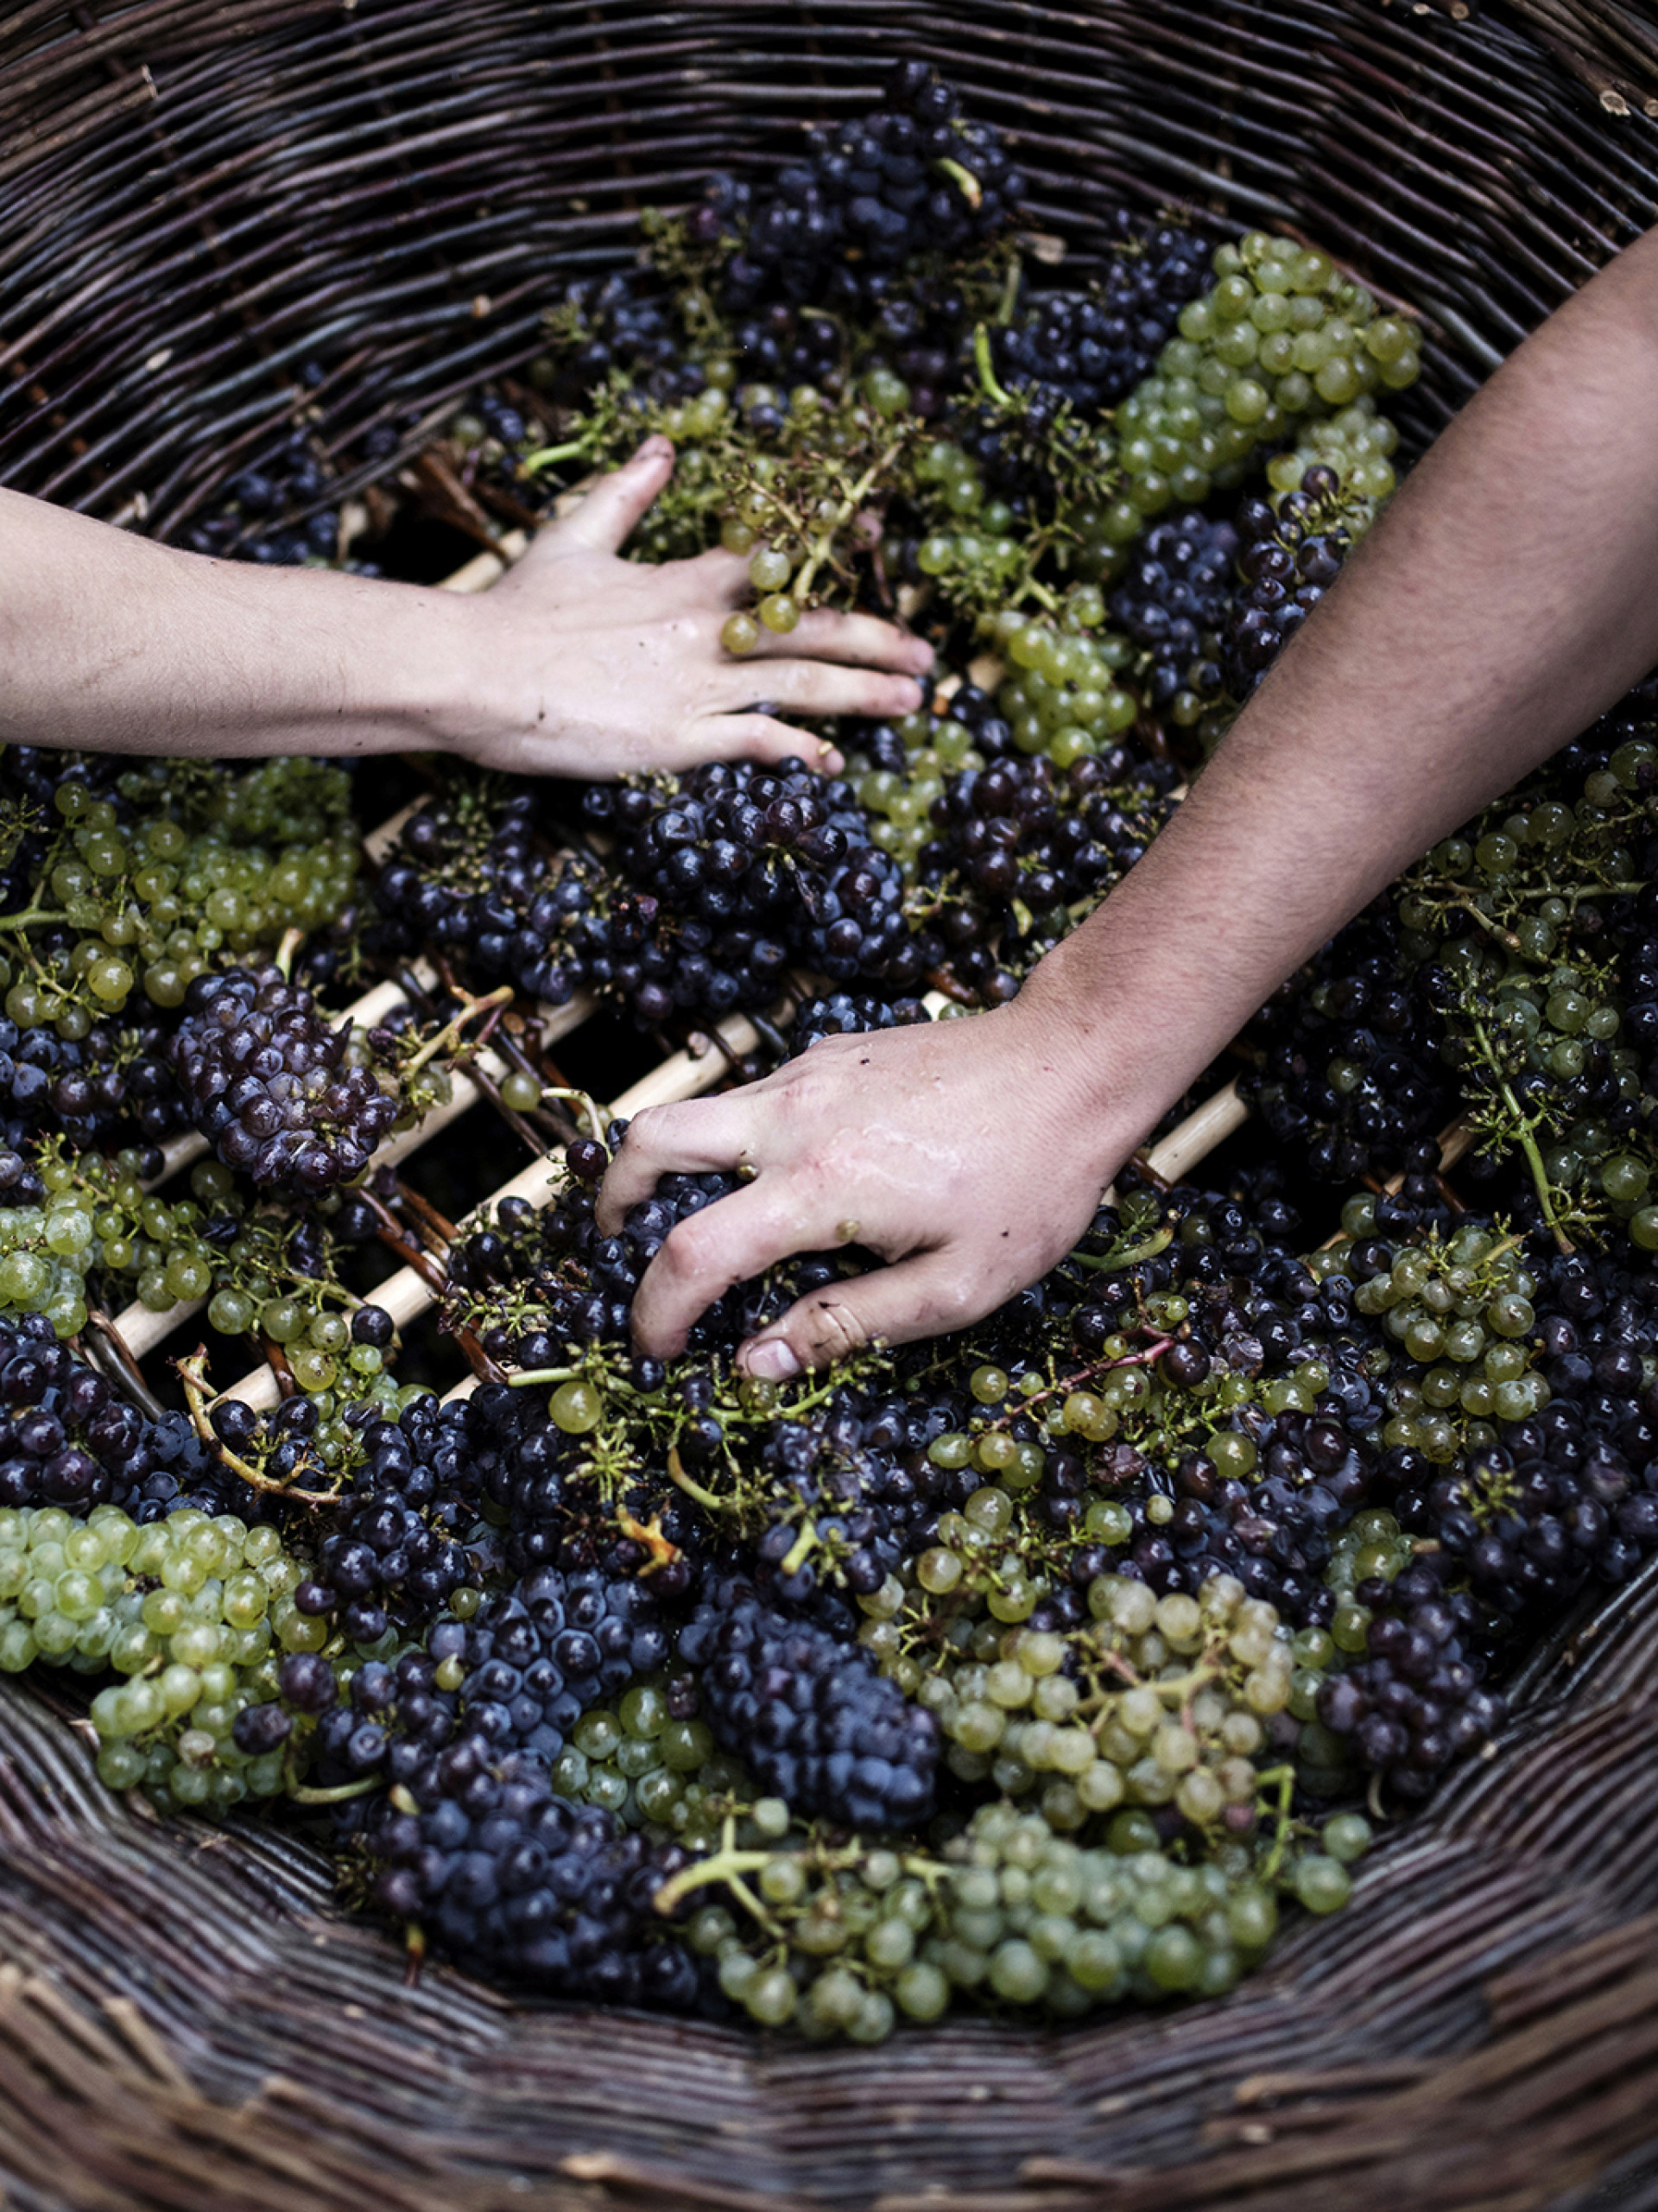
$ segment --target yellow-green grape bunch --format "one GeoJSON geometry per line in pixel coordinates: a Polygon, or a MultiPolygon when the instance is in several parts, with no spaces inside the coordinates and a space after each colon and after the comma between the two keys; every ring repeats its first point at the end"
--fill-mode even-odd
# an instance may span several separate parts
{"type": "MultiPolygon", "coordinates": [[[[725,550],[747,557],[756,605],[729,617],[720,633],[725,650],[738,657],[753,651],[763,631],[785,637],[811,604],[822,563],[834,557],[837,543],[855,550],[864,542],[860,510],[866,498],[889,489],[907,436],[889,437],[887,425],[908,408],[908,385],[889,371],[876,368],[832,407],[822,391],[807,383],[785,395],[769,386],[751,384],[738,389],[736,406],[745,427],[771,441],[774,451],[744,456],[750,484],[721,519],[720,539],[725,550]]],[[[687,406],[697,408],[717,396],[706,392],[687,406]]]]}
{"type": "Polygon", "coordinates": [[[551,1786],[558,1796],[598,1806],[615,1815],[625,1826],[675,1836],[695,1850],[709,1849],[717,1839],[725,1810],[733,1802],[751,1800],[756,1792],[738,1761],[718,1748],[706,1721],[674,1719],[663,1683],[645,1677],[633,1683],[613,1707],[593,1708],[576,1722],[568,1742],[550,1771],[551,1786]]]}
{"type": "Polygon", "coordinates": [[[36,1201],[0,1209],[0,1311],[43,1313],[61,1339],[79,1333],[87,1321],[86,1277],[95,1270],[117,1275],[132,1273],[145,1196],[139,1178],[140,1154],[128,1148],[112,1158],[94,1151],[72,1156],[50,1142],[43,1146],[33,1177],[41,1195],[36,1201]]]}
{"type": "Polygon", "coordinates": [[[867,2044],[886,2039],[900,2014],[922,2020],[937,2019],[950,2002],[950,1981],[922,1953],[939,1930],[940,1891],[950,1870],[925,1851],[837,1845],[791,1822],[788,1806],[777,1798],[762,1798],[731,1823],[716,1848],[672,1880],[657,1901],[661,1911],[689,1901],[684,1935],[693,1950],[716,1962],[720,1989],[761,2025],[792,2023],[814,2041],[838,2035],[867,2044]]]}
{"type": "Polygon", "coordinates": [[[932,525],[915,548],[915,562],[921,576],[933,581],[950,603],[963,611],[991,611],[1029,561],[1032,551],[1020,536],[1021,524],[1011,505],[1001,498],[989,498],[977,465],[963,447],[950,439],[933,439],[917,453],[914,473],[924,506],[931,511],[932,525]]]}
{"type": "Polygon", "coordinates": [[[1256,1824],[1256,1760],[1267,1744],[1266,1721],[1287,1707],[1295,1664],[1273,1607],[1248,1597],[1233,1577],[1211,1577],[1197,1598],[1179,1592],[1159,1598],[1142,1583],[1104,1575],[1088,1590],[1092,1625],[1073,1635],[1023,1628],[1003,1632],[995,1659],[970,1661],[919,1685],[917,1698],[938,1714],[952,1771],[968,1782],[990,1780],[1003,1795],[1016,1799],[1037,1791],[1043,1820],[1064,1834],[1123,1805],[1172,1806],[1198,1830],[1248,1832],[1256,1824]]]}
{"type": "Polygon", "coordinates": [[[1266,479],[1275,492],[1288,494],[1299,489],[1307,469],[1319,466],[1333,471],[1347,499],[1341,517],[1352,536],[1361,536],[1377,507],[1395,488],[1396,479],[1391,459],[1398,446],[1397,426],[1377,411],[1374,399],[1367,396],[1335,414],[1306,422],[1294,449],[1274,456],[1266,465],[1266,479]],[[1366,517],[1362,528],[1354,520],[1359,513],[1366,517]],[[1357,508],[1354,502],[1375,503],[1357,508]]]}
{"type": "MultiPolygon", "coordinates": [[[[149,1001],[165,1009],[180,1005],[190,980],[212,965],[221,950],[237,959],[293,929],[307,932],[336,918],[351,899],[357,871],[357,842],[348,829],[301,846],[238,843],[219,828],[193,833],[168,814],[123,823],[113,803],[95,798],[77,781],[60,783],[53,802],[65,825],[28,910],[10,918],[13,931],[64,922],[80,934],[75,944],[32,953],[5,997],[6,1015],[24,1030],[51,1020],[72,1000],[98,1013],[118,1013],[140,984],[149,1001]]],[[[275,809],[251,808],[254,818],[271,817],[275,809]]]]}
{"type": "Polygon", "coordinates": [[[1149,517],[1168,505],[1198,504],[1215,487],[1235,487],[1257,447],[1283,443],[1305,419],[1345,409],[1379,390],[1404,390],[1420,373],[1420,339],[1414,325],[1402,316],[1381,313],[1367,288],[1339,274],[1327,255],[1256,231],[1215,251],[1216,282],[1204,297],[1186,305],[1154,375],[1142,381],[1117,412],[1118,463],[1129,479],[1122,496],[1099,517],[1098,537],[1105,546],[1127,545],[1149,517]]]}
{"type": "Polygon", "coordinates": [[[1087,1848],[1034,1813],[1001,1801],[983,1804],[941,1853],[837,1848],[807,1833],[782,1829],[788,1809],[763,1800],[726,1845],[668,1885],[669,1907],[699,1887],[725,1889],[725,1898],[693,1908],[685,1927],[691,1949],[714,1959],[722,1991],[763,2025],[792,2023],[810,2038],[882,2042],[901,2016],[926,2022],[940,2019],[959,1991],[1073,2019],[1123,1999],[1222,1994],[1267,1953],[1278,1927],[1277,1892],[1286,1889],[1313,1912],[1338,1911],[1351,1893],[1351,1867],[1371,1842],[1369,1823],[1357,1814],[1336,1814],[1316,1836],[1222,1841],[1189,1864],[1164,1848],[1145,1812],[1122,1811],[1107,1824],[1104,1842],[1087,1848]]]}
{"type": "Polygon", "coordinates": [[[1106,610],[1098,587],[1084,584],[1069,594],[1060,622],[1033,619],[1021,609],[1004,609],[990,625],[997,650],[1005,657],[1009,673],[997,690],[997,703],[1017,750],[1028,755],[1045,754],[1061,769],[1100,751],[1134,724],[1141,710],[1137,698],[1118,681],[1119,673],[1134,656],[1129,640],[1100,629],[1106,610]]]}
{"type": "Polygon", "coordinates": [[[1364,1315],[1380,1318],[1384,1333],[1400,1349],[1384,1386],[1390,1417],[1381,1433],[1383,1445],[1418,1450],[1433,1464],[1446,1465],[1461,1452],[1490,1450],[1497,1441],[1494,1423],[1522,1421],[1543,1410],[1552,1395],[1546,1379],[1534,1366],[1539,1349],[1532,1301],[1537,1287],[1519,1240],[1474,1225],[1395,1251],[1374,1236],[1375,1201],[1362,1194],[1344,1207],[1345,1266],[1355,1283],[1354,1304],[1364,1315]]]}
{"type": "Polygon", "coordinates": [[[902,718],[890,727],[904,750],[902,768],[891,764],[890,756],[879,762],[869,751],[854,749],[847,754],[847,774],[859,802],[871,817],[871,841],[890,854],[909,872],[922,846],[933,835],[929,808],[944,792],[946,778],[985,764],[967,726],[946,713],[937,717],[923,710],[902,718]]]}
{"type": "Polygon", "coordinates": [[[99,1691],[90,1710],[100,1742],[98,1774],[113,1789],[143,1788],[162,1805],[227,1807],[248,1797],[276,1795],[284,1785],[281,1755],[251,1759],[237,1748],[231,1733],[238,1712],[276,1695],[276,1671],[283,1651],[318,1649],[329,1632],[321,1622],[298,1613],[291,1594],[304,1575],[274,1529],[187,1507],[142,1526],[113,1505],[98,1505],[84,1523],[56,1507],[0,1510],[0,1670],[17,1674],[39,1659],[86,1673],[110,1670],[124,1678],[99,1691]]]}

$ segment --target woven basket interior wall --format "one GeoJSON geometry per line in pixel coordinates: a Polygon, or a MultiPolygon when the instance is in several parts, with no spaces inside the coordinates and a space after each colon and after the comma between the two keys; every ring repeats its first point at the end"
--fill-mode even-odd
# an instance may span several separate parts
{"type": "MultiPolygon", "coordinates": [[[[1636,2071],[1658,2005],[1658,1870],[1630,1838],[1651,1832],[1658,1578],[1647,1577],[1537,1661],[1503,1745],[1382,1849],[1348,1912],[1293,1933],[1269,1968],[1225,2002],[1052,2033],[981,2020],[902,2035],[878,2052],[816,2050],[657,2019],[522,2009],[438,1968],[411,1990],[390,1943],[335,1912],[326,1865],[269,1825],[171,1826],[111,1800],[46,1692],[8,1683],[0,1707],[0,2175],[18,2207],[561,2207],[582,2202],[920,2204],[986,2189],[1004,2206],[1270,2204],[1543,2204],[1650,2135],[1650,2081],[1636,2071]],[[1546,2093],[1561,2052],[1573,2054],[1572,2098],[1546,2093]]],[[[1222,225],[1288,225],[1333,248],[1429,319],[1428,369],[1406,424],[1420,445],[1528,328],[1658,214],[1658,130],[1638,112],[1615,121],[1548,48],[1497,11],[1464,20],[1360,0],[1217,7],[1082,0],[1066,9],[969,0],[949,10],[872,0],[704,4],[144,0],[130,9],[32,5],[0,22],[0,482],[169,536],[298,409],[339,449],[378,420],[426,414],[535,351],[541,313],[573,273],[630,257],[641,207],[690,197],[713,165],[763,172],[797,149],[805,122],[857,111],[900,53],[937,61],[1011,137],[1033,181],[1032,223],[1071,241],[1066,272],[1085,272],[1111,205],[1191,206],[1222,225]]]]}

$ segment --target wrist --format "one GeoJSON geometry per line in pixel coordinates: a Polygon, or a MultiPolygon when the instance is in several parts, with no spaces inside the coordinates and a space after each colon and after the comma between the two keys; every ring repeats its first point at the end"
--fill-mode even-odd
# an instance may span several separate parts
{"type": "Polygon", "coordinates": [[[1125,1006],[1119,993],[1098,988],[1091,978],[1070,973],[1056,950],[1041,962],[1014,1001],[985,1018],[1003,1029],[1020,1082],[1060,1131],[1068,1158],[1085,1163],[1102,1189],[1161,1119],[1184,1085],[1168,1087],[1145,1034],[1144,1009],[1125,1006]]]}

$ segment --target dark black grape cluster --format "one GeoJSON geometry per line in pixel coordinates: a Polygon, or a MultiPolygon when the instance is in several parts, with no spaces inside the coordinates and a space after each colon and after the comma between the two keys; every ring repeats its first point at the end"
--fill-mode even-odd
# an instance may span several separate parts
{"type": "MultiPolygon", "coordinates": [[[[480,1420],[469,1406],[456,1406],[459,1419],[437,1417],[427,1401],[418,1401],[397,1422],[375,1421],[361,1430],[361,1451],[328,1532],[318,1542],[312,1571],[294,1594],[301,1613],[326,1619],[357,1644],[374,1645],[395,1620],[402,1628],[427,1620],[461,1588],[477,1583],[481,1565],[462,1540],[476,1523],[483,1476],[476,1436],[480,1420]]],[[[215,1432],[233,1450],[244,1455],[261,1434],[260,1418],[240,1400],[225,1399],[212,1410],[215,1432]]],[[[289,1422],[271,1459],[275,1472],[292,1475],[299,1467],[305,1437],[289,1422]]],[[[359,1308],[354,1321],[377,1316],[389,1342],[391,1323],[381,1309],[359,1308]]],[[[359,1341],[379,1332],[358,1330],[359,1341]]]]}
{"type": "Polygon", "coordinates": [[[1452,1760],[1489,1741],[1506,1719],[1507,1707],[1500,1692],[1486,1686],[1483,1606],[1468,1592],[1446,1588],[1454,1563],[1429,1557],[1414,1562],[1390,1583],[1361,1584],[1356,1594],[1371,1606],[1364,1657],[1326,1679],[1317,1696],[1318,1719],[1334,1736],[1348,1740],[1360,1766],[1383,1778],[1399,1798],[1419,1801],[1430,1794],[1439,1776],[1452,1760]]]}
{"type": "Polygon", "coordinates": [[[1194,720],[1199,706],[1219,697],[1223,679],[1218,656],[1232,617],[1237,535],[1230,523],[1208,518],[1198,509],[1186,509],[1157,520],[1138,542],[1125,574],[1110,597],[1112,620],[1145,658],[1140,682],[1142,694],[1155,708],[1168,709],[1185,693],[1194,704],[1185,719],[1194,720]]]}
{"type": "Polygon", "coordinates": [[[930,1815],[940,1742],[936,1721],[880,1675],[865,1654],[813,1626],[774,1611],[742,1577],[718,1580],[678,1637],[678,1657],[699,1674],[700,1710],[723,1746],[740,1754],[758,1781],[801,1812],[879,1833],[913,1826],[930,1815]]]}
{"type": "Polygon", "coordinates": [[[1260,1116],[1275,1140],[1304,1159],[1314,1176],[1351,1182],[1370,1175],[1385,1178],[1402,1169],[1409,1149],[1447,1123],[1457,1095],[1444,1055],[1445,1024],[1433,1002],[1432,973],[1406,965],[1393,912],[1378,905],[1355,918],[1281,986],[1253,1022],[1249,1036],[1262,1048],[1262,1062],[1239,1076],[1239,1093],[1260,1116]]]}
{"type": "Polygon", "coordinates": [[[263,1518],[260,1499],[228,1470],[180,1413],[168,1412],[150,1419],[122,1398],[66,1344],[60,1343],[45,1316],[33,1314],[0,1318],[0,1507],[55,1505],[82,1517],[99,1504],[115,1505],[143,1524],[164,1517],[180,1505],[193,1505],[211,1514],[234,1511],[249,1521],[263,1518]]]}
{"type": "Polygon", "coordinates": [[[377,1872],[372,1899],[388,1916],[413,1924],[458,1962],[497,1979],[567,1998],[687,2012],[698,2004],[704,1980],[697,1962],[653,1907],[657,1891],[690,1856],[680,1847],[623,1830],[612,1814],[555,1797],[537,1761],[495,1756],[483,1739],[469,1733],[446,1746],[408,1787],[417,1811],[401,1810],[389,1797],[377,1797],[358,1832],[377,1872]]]}
{"type": "MultiPolygon", "coordinates": [[[[952,776],[929,811],[933,833],[916,854],[918,926],[893,973],[912,983],[943,972],[986,1005],[1005,1002],[1038,957],[1070,929],[1073,903],[1097,900],[1139,859],[1171,809],[1168,794],[1177,770],[1133,762],[1124,748],[1058,770],[1047,757],[1008,752],[952,776]]],[[[1006,728],[993,713],[976,713],[976,698],[959,693],[951,712],[969,723],[981,751],[1006,728]]]]}
{"type": "Polygon", "coordinates": [[[396,1117],[397,1101],[382,1091],[368,1068],[345,1064],[349,1030],[331,1030],[318,1013],[312,993],[288,982],[279,969],[235,969],[197,978],[186,993],[185,1013],[171,1043],[174,1065],[196,1125],[227,1166],[245,1170],[257,1184],[312,1197],[361,1172],[396,1117]]]}
{"type": "MultiPolygon", "coordinates": [[[[337,504],[320,506],[303,519],[288,523],[282,518],[326,497],[334,479],[317,453],[312,432],[300,428],[262,452],[226,484],[212,505],[193,521],[183,541],[192,551],[273,565],[298,566],[309,561],[333,559],[338,546],[340,517],[337,504]]],[[[313,364],[303,373],[310,382],[321,383],[323,370],[313,364]]]]}
{"type": "Polygon", "coordinates": [[[769,191],[751,193],[725,178],[714,181],[702,227],[711,238],[739,227],[742,244],[724,271],[726,307],[738,311],[773,299],[858,311],[881,300],[895,271],[945,255],[959,257],[992,239],[1012,221],[1025,184],[991,126],[962,118],[960,95],[921,63],[903,62],[893,73],[883,107],[863,117],[813,132],[807,159],[783,168],[769,191]]]}
{"type": "Polygon", "coordinates": [[[902,874],[894,860],[869,840],[869,821],[845,781],[825,781],[793,759],[771,769],[744,763],[712,764],[687,772],[665,795],[642,786],[591,787],[583,808],[588,820],[617,834],[617,869],[636,888],[640,943],[619,943],[608,980],[642,1020],[658,1024],[676,1011],[716,1015],[739,1007],[762,1007],[778,997],[788,963],[795,960],[838,982],[884,975],[905,940],[902,874]]]}
{"type": "Polygon", "coordinates": [[[1223,643],[1222,667],[1229,692],[1240,704],[1250,696],[1288,641],[1334,582],[1352,548],[1356,533],[1344,515],[1340,477],[1327,465],[1315,464],[1304,472],[1300,487],[1276,502],[1253,497],[1244,500],[1237,518],[1238,585],[1232,622],[1223,643]]]}
{"type": "MultiPolygon", "coordinates": [[[[613,369],[625,373],[631,389],[665,403],[696,396],[706,386],[702,367],[686,358],[680,320],[670,302],[630,272],[616,271],[601,277],[573,280],[565,290],[565,311],[573,318],[579,333],[566,366],[582,391],[601,384],[613,369]]],[[[515,425],[485,415],[489,428],[508,446],[516,445],[524,434],[522,417],[516,419],[516,436],[504,434],[515,425]]]]}
{"type": "Polygon", "coordinates": [[[1154,370],[1184,305],[1203,295],[1212,281],[1213,241],[1177,224],[1136,222],[1124,212],[1119,219],[1126,236],[1099,283],[1089,291],[1053,291],[1025,300],[1011,323],[994,332],[993,355],[999,380],[1008,390],[1034,391],[1091,415],[1114,406],[1154,370]]]}
{"type": "Polygon", "coordinates": [[[790,1050],[798,1055],[827,1036],[863,1034],[898,1026],[912,1026],[928,1022],[932,1017],[923,999],[902,998],[889,1001],[866,992],[850,992],[842,991],[807,998],[798,1007],[789,1030],[790,1050]]]}
{"type": "Polygon", "coordinates": [[[75,1150],[85,1150],[120,1129],[134,1128],[148,1144],[160,1143],[185,1123],[187,1117],[168,1055],[168,1032],[153,1024],[129,1031],[116,1017],[93,1022],[81,1038],[64,1038],[43,1024],[23,1030],[9,1018],[0,1016],[0,1130],[14,1147],[45,1126],[60,1129],[75,1150]]]}
{"type": "Polygon", "coordinates": [[[505,977],[553,1005],[566,1005],[587,977],[586,954],[600,957],[608,941],[606,878],[597,864],[573,855],[555,871],[545,855],[534,795],[490,785],[437,800],[410,816],[376,884],[376,903],[389,924],[372,941],[383,954],[405,954],[422,941],[463,963],[483,981],[505,977]]]}

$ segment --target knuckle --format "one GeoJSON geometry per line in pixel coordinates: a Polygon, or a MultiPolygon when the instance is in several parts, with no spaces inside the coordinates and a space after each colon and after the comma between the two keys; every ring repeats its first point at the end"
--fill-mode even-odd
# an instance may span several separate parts
{"type": "Polygon", "coordinates": [[[674,1227],[659,1249],[652,1264],[674,1283],[691,1286],[704,1283],[712,1272],[712,1254],[709,1248],[712,1239],[709,1231],[702,1226],[702,1217],[695,1216],[674,1227]]]}
{"type": "Polygon", "coordinates": [[[839,1298],[829,1298],[807,1309],[801,1319],[807,1353],[813,1364],[839,1360],[864,1349],[869,1341],[869,1334],[855,1309],[839,1298]]]}

